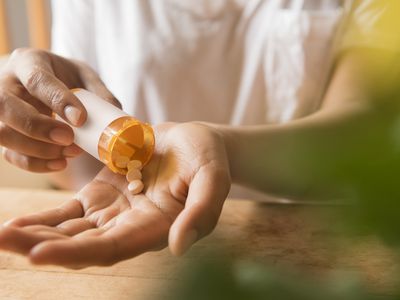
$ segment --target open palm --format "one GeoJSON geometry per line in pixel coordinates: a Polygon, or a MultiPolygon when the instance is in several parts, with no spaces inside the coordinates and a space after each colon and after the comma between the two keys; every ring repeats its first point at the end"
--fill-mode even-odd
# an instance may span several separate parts
{"type": "Polygon", "coordinates": [[[95,265],[110,265],[122,260],[136,256],[147,251],[161,249],[168,245],[174,254],[180,255],[195,241],[212,231],[217,221],[230,186],[229,170],[223,141],[215,131],[203,125],[191,123],[184,124],[164,124],[156,127],[156,148],[153,158],[143,171],[143,180],[146,188],[140,195],[130,195],[125,177],[113,173],[105,168],[72,199],[55,209],[18,218],[9,222],[0,231],[0,249],[12,251],[27,255],[34,264],[55,264],[73,268],[79,268],[95,265]]]}

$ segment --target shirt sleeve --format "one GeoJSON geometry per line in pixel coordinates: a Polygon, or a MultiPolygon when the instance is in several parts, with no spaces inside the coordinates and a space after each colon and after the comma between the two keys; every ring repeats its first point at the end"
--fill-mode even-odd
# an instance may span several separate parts
{"type": "Polygon", "coordinates": [[[347,50],[350,48],[373,48],[400,51],[400,0],[353,0],[345,9],[345,20],[342,27],[342,33],[339,42],[339,51],[347,50]]]}
{"type": "Polygon", "coordinates": [[[51,48],[54,53],[65,57],[77,59],[85,62],[97,71],[97,60],[95,39],[94,14],[94,0],[52,0],[52,28],[51,37],[52,43],[51,48]]]}

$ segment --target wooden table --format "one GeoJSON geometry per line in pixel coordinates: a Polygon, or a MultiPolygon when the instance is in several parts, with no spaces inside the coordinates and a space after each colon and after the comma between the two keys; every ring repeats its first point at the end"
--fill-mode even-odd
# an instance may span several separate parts
{"type": "MultiPolygon", "coordinates": [[[[344,270],[361,274],[374,293],[387,294],[394,290],[394,274],[397,270],[392,253],[372,237],[353,237],[350,241],[337,231],[333,230],[333,224],[340,222],[340,208],[324,205],[267,205],[244,200],[227,200],[219,225],[211,236],[196,244],[191,251],[181,258],[176,258],[170,255],[167,249],[160,252],[147,253],[137,258],[106,268],[95,267],[77,271],[56,267],[38,267],[30,265],[25,258],[0,251],[0,299],[58,299],[151,299],[155,297],[161,299],[166,287],[179,277],[179,269],[188,262],[192,262],[224,244],[225,255],[233,257],[250,257],[280,266],[291,265],[306,271],[312,275],[325,276],[336,270],[344,270]],[[314,216],[332,210],[337,211],[324,218],[324,222],[316,222],[314,216]]],[[[42,190],[0,189],[0,222],[16,216],[53,207],[72,196],[70,193],[42,190]]]]}

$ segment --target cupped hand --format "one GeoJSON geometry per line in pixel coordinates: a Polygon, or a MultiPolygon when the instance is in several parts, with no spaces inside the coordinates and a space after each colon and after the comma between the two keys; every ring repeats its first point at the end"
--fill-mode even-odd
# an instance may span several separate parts
{"type": "Polygon", "coordinates": [[[224,202],[230,188],[230,179],[228,163],[223,140],[216,130],[204,125],[194,123],[174,124],[168,123],[156,127],[156,148],[153,158],[143,170],[143,179],[146,189],[139,195],[130,195],[125,177],[113,173],[105,167],[94,180],[82,189],[74,198],[55,209],[11,220],[0,231],[0,249],[7,250],[27,255],[34,264],[54,264],[72,268],[81,268],[94,265],[110,265],[122,260],[137,256],[142,253],[163,248],[168,245],[172,253],[180,256],[196,241],[211,232],[217,223],[224,202]]]}
{"type": "Polygon", "coordinates": [[[82,151],[73,143],[74,137],[71,127],[64,123],[52,118],[52,112],[56,113],[71,125],[78,126],[82,125],[86,118],[86,111],[81,103],[69,89],[74,88],[85,88],[95,93],[114,104],[119,105],[114,96],[109,92],[95,72],[85,64],[74,60],[70,60],[42,50],[26,48],[18,49],[12,53],[6,65],[0,72],[0,146],[3,146],[3,155],[7,161],[23,169],[35,172],[43,172],[58,171],[66,167],[66,158],[79,155],[82,151]]]}

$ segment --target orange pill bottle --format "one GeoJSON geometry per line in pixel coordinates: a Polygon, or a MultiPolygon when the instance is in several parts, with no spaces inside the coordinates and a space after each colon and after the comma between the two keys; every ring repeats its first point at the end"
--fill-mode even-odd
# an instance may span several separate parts
{"type": "Polygon", "coordinates": [[[96,95],[84,89],[73,89],[72,91],[85,107],[87,111],[87,119],[84,125],[80,127],[72,127],[75,135],[75,144],[102,162],[115,173],[126,174],[127,170],[120,168],[115,165],[116,158],[120,156],[125,156],[132,160],[138,160],[142,162],[143,166],[148,163],[154,151],[155,139],[152,127],[148,124],[138,120],[96,95]]]}

